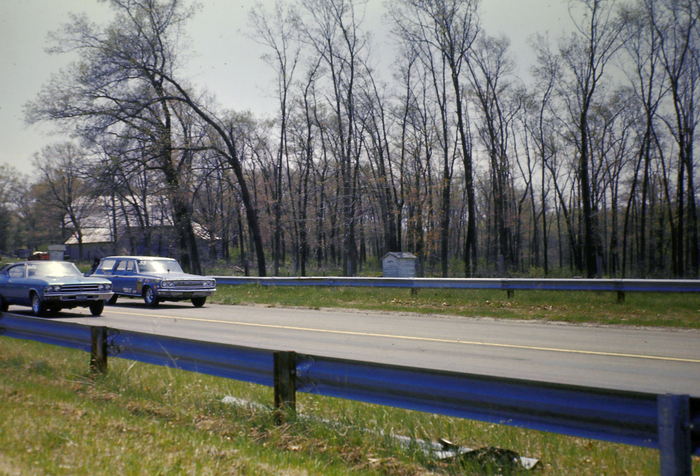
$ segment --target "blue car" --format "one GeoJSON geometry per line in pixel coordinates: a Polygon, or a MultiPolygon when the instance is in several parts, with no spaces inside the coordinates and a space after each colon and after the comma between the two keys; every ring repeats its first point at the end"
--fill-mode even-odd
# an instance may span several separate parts
{"type": "Polygon", "coordinates": [[[173,301],[190,300],[195,307],[201,307],[205,304],[207,297],[213,294],[216,290],[216,282],[214,278],[184,273],[176,259],[161,257],[135,256],[110,256],[101,259],[92,276],[105,278],[111,281],[114,295],[108,302],[113,305],[119,296],[137,297],[143,298],[146,305],[154,307],[163,301],[173,301]]]}
{"type": "Polygon", "coordinates": [[[92,316],[99,316],[103,312],[105,300],[109,300],[113,296],[111,282],[105,279],[93,277],[85,277],[73,263],[61,261],[25,261],[6,265],[0,269],[0,310],[5,313],[10,305],[17,305],[30,306],[34,315],[41,316],[47,313],[56,313],[63,309],[71,309],[77,307],[89,307],[92,316]]]}

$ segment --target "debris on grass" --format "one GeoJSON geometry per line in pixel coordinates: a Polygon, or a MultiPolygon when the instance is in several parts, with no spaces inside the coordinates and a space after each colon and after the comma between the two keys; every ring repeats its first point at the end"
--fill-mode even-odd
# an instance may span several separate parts
{"type": "Polygon", "coordinates": [[[514,469],[517,465],[526,470],[531,470],[535,468],[539,462],[538,458],[524,457],[513,451],[494,447],[487,447],[475,449],[457,445],[444,438],[441,438],[434,442],[397,435],[392,435],[392,437],[406,447],[416,446],[421,449],[424,453],[437,459],[445,461],[462,459],[475,461],[483,466],[496,467],[503,469],[514,469]]]}
{"type": "MultiPolygon", "coordinates": [[[[485,467],[496,468],[500,470],[512,470],[518,467],[527,470],[533,470],[538,464],[540,459],[521,456],[514,451],[495,447],[486,447],[474,449],[458,445],[444,438],[440,438],[436,441],[428,441],[400,435],[390,434],[391,438],[405,448],[418,448],[427,456],[446,462],[450,461],[469,460],[485,467]]],[[[272,410],[272,408],[263,404],[231,396],[226,396],[222,399],[222,403],[258,410],[272,410]]],[[[298,413],[297,417],[333,426],[339,426],[338,422],[334,422],[298,413]]],[[[361,429],[361,431],[369,433],[377,433],[369,429],[361,429]]],[[[378,435],[385,436],[384,432],[379,430],[378,435]]],[[[374,458],[369,458],[370,462],[374,458]]]]}

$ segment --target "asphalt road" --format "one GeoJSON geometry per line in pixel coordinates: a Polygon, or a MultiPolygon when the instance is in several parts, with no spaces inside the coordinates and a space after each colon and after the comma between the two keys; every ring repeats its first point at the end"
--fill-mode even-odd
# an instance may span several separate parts
{"type": "MultiPolygon", "coordinates": [[[[145,307],[141,301],[127,299],[106,308],[101,318],[90,318],[88,310],[63,311],[56,319],[93,325],[97,322],[108,327],[276,350],[293,350],[297,352],[358,360],[597,387],[660,393],[677,393],[700,397],[700,331],[564,324],[460,317],[429,317],[411,314],[337,310],[321,310],[213,305],[198,309],[187,303],[165,303],[154,309],[145,307]]],[[[21,307],[13,307],[11,311],[25,314],[21,307]]]]}

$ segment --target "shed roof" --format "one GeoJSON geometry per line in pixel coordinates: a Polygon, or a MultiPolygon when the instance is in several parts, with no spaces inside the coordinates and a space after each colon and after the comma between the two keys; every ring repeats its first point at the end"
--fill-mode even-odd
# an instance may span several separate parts
{"type": "Polygon", "coordinates": [[[392,257],[400,259],[415,259],[416,257],[413,253],[407,252],[388,252],[382,257],[382,261],[388,257],[392,257]]]}

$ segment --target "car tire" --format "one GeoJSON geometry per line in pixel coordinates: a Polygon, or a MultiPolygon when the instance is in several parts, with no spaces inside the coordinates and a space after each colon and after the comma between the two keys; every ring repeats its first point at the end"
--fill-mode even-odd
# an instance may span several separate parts
{"type": "Polygon", "coordinates": [[[157,307],[159,302],[157,296],[155,289],[150,286],[146,286],[143,291],[143,296],[145,304],[150,307],[157,307]]]}
{"type": "Polygon", "coordinates": [[[118,296],[115,292],[112,297],[107,300],[106,303],[111,305],[116,304],[118,297],[118,296]]]}
{"type": "Polygon", "coordinates": [[[104,301],[98,301],[89,305],[89,308],[92,316],[97,317],[101,315],[104,309],[105,305],[104,301]]]}
{"type": "Polygon", "coordinates": [[[42,316],[46,314],[46,306],[37,293],[33,292],[31,295],[31,303],[32,313],[36,316],[42,316]]]}
{"type": "Polygon", "coordinates": [[[57,306],[53,306],[48,308],[48,312],[51,314],[56,314],[60,312],[62,308],[57,306]]]}
{"type": "Polygon", "coordinates": [[[191,301],[194,306],[195,307],[200,308],[198,307],[203,307],[206,301],[206,296],[204,297],[195,297],[191,298],[191,301]]]}
{"type": "Polygon", "coordinates": [[[5,300],[1,295],[0,297],[0,312],[7,312],[9,308],[9,304],[7,300],[5,300]]]}

